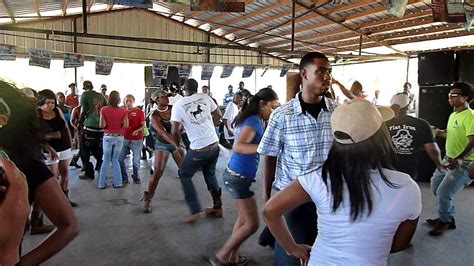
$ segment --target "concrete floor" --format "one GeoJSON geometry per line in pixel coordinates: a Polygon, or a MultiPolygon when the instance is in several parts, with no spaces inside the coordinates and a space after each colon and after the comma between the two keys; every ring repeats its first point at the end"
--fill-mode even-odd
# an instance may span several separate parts
{"type": "MultiPolygon", "coordinates": [[[[70,196],[80,206],[74,210],[80,222],[81,234],[63,250],[43,265],[177,265],[210,265],[201,257],[212,255],[224,242],[229,235],[236,217],[236,211],[229,196],[224,192],[224,203],[225,213],[223,219],[204,219],[192,225],[181,222],[188,212],[177,173],[177,168],[170,158],[167,168],[158,188],[153,204],[153,213],[143,214],[140,199],[148,184],[148,166],[152,161],[142,161],[141,177],[143,181],[142,185],[129,184],[123,188],[98,190],[95,181],[78,180],[79,170],[70,168],[70,196]]],[[[474,201],[474,187],[464,189],[457,197],[457,229],[446,232],[443,236],[436,238],[428,236],[428,227],[422,222],[428,218],[435,217],[434,199],[430,192],[428,183],[421,183],[423,202],[423,210],[416,234],[409,249],[392,255],[390,259],[391,265],[474,265],[474,209],[471,205],[474,201]]],[[[249,265],[272,265],[272,250],[257,245],[257,233],[242,245],[241,253],[249,257],[250,261],[249,265]]],[[[209,206],[211,202],[202,175],[199,171],[194,179],[203,206],[209,206]]],[[[28,251],[42,240],[44,236],[31,236],[27,234],[24,239],[23,250],[28,251]]],[[[222,174],[227,160],[221,156],[218,165],[218,178],[221,183],[222,174]]],[[[257,182],[253,187],[261,210],[260,189],[261,183],[257,182]]],[[[260,232],[264,226],[262,222],[260,232]]]]}

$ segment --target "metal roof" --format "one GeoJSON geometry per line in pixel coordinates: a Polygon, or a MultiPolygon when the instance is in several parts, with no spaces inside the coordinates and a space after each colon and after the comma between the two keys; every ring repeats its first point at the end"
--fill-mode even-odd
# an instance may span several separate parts
{"type": "MultiPolygon", "coordinates": [[[[461,24],[434,23],[431,8],[431,0],[409,0],[404,16],[400,18],[388,14],[388,0],[345,0],[339,5],[333,3],[337,1],[309,0],[296,0],[295,13],[294,52],[290,52],[292,40],[292,0],[284,0],[255,1],[246,0],[245,13],[192,12],[189,6],[172,3],[166,3],[155,0],[152,11],[175,20],[212,33],[227,39],[232,42],[261,48],[283,59],[291,59],[301,53],[316,50],[329,54],[342,54],[375,51],[380,54],[403,55],[412,55],[422,50],[452,48],[464,48],[473,46],[472,37],[474,31],[467,31],[461,24]],[[441,40],[434,45],[418,45],[424,41],[434,41],[441,40]]],[[[0,0],[0,25],[12,25],[28,20],[49,19],[82,13],[82,0],[0,0]]],[[[92,0],[87,0],[87,12],[104,12],[127,7],[102,4],[92,0]]]]}

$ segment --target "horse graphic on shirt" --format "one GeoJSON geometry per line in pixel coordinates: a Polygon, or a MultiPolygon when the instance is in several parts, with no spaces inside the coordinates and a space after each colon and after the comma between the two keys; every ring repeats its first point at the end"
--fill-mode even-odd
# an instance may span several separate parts
{"type": "Polygon", "coordinates": [[[197,109],[196,111],[192,111],[191,114],[193,117],[194,115],[194,119],[197,119],[197,116],[203,112],[203,109],[202,109],[200,104],[198,104],[197,109]]]}

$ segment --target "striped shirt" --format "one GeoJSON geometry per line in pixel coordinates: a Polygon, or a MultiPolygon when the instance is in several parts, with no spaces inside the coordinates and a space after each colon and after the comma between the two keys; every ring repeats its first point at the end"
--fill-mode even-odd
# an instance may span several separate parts
{"type": "Polygon", "coordinates": [[[283,189],[299,176],[322,165],[327,157],[333,141],[330,120],[331,115],[336,106],[335,102],[328,98],[324,97],[325,104],[318,116],[317,120],[311,115],[303,110],[299,99],[300,92],[294,98],[274,111],[270,117],[269,124],[259,145],[257,150],[259,154],[277,157],[277,162],[274,182],[273,187],[278,190],[283,189]]]}

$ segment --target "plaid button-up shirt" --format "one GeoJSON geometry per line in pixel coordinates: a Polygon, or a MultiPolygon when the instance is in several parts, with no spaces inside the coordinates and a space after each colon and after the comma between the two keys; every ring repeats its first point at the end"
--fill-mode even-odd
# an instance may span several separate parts
{"type": "Polygon", "coordinates": [[[324,97],[325,105],[321,110],[317,119],[303,110],[299,98],[300,92],[294,98],[274,111],[270,117],[269,124],[259,145],[257,150],[261,155],[277,156],[277,162],[274,182],[273,187],[278,190],[283,189],[299,176],[320,166],[326,160],[333,141],[331,129],[330,119],[332,112],[337,106],[331,99],[324,97]]]}

